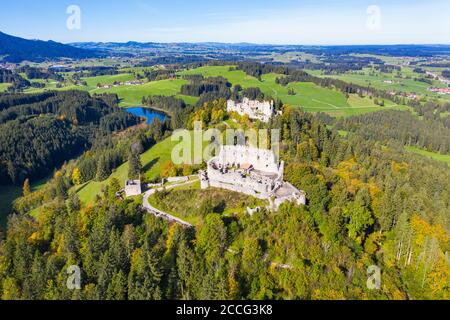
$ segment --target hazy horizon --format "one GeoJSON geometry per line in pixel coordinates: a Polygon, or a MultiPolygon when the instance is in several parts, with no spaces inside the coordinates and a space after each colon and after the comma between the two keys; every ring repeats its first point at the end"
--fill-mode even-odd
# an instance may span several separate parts
{"type": "Polygon", "coordinates": [[[447,15],[450,10],[450,1],[438,0],[387,1],[327,0],[316,1],[308,0],[299,1],[289,0],[281,0],[276,3],[266,0],[255,0],[245,1],[231,0],[212,3],[202,0],[187,2],[179,0],[165,1],[132,0],[116,2],[78,0],[78,1],[35,1],[19,0],[2,4],[0,15],[0,30],[8,34],[29,39],[51,40],[64,43],[87,42],[114,42],[199,43],[211,42],[220,43],[242,43],[280,45],[339,45],[450,44],[450,20],[447,15]],[[79,9],[79,25],[75,28],[68,28],[67,23],[74,13],[73,6],[79,9]]]}

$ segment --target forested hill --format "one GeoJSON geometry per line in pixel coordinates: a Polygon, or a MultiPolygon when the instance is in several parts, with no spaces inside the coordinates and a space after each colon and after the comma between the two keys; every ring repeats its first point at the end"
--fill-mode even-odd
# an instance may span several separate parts
{"type": "Polygon", "coordinates": [[[359,135],[367,139],[379,140],[386,144],[389,140],[394,140],[406,145],[413,146],[444,154],[450,153],[450,130],[448,117],[434,119],[428,118],[420,119],[409,112],[394,110],[385,110],[378,112],[355,116],[339,120],[336,124],[337,129],[355,132],[359,135]]]}
{"type": "MultiPolygon", "coordinates": [[[[313,115],[285,107],[282,114],[268,126],[281,129],[281,157],[286,160],[285,179],[307,193],[308,204],[300,207],[286,203],[276,212],[262,211],[254,215],[225,213],[224,200],[200,190],[163,191],[155,196],[166,203],[192,207],[199,220],[195,231],[168,222],[142,210],[139,198],[118,199],[115,194],[122,188],[122,182],[112,176],[91,206],[69,190],[81,183],[73,178],[75,172],[95,172],[113,150],[93,150],[79,159],[62,167],[42,189],[18,199],[9,222],[5,239],[0,242],[0,299],[10,300],[17,299],[153,300],[158,299],[289,299],[449,299],[450,267],[448,263],[449,240],[450,174],[448,168],[421,157],[409,154],[354,135],[344,139],[313,115]],[[70,264],[79,266],[82,273],[82,290],[69,290],[67,286],[67,268],[70,264]],[[368,267],[381,269],[381,285],[379,290],[368,289],[368,267]]],[[[158,141],[168,133],[154,123],[151,127],[135,133],[131,130],[122,136],[114,137],[125,141],[115,142],[126,152],[132,144],[144,142],[148,139],[158,141]]],[[[200,114],[208,118],[220,109],[226,114],[226,100],[212,102],[194,111],[193,120],[200,114]]],[[[107,179],[100,176],[98,182],[107,179]]]]}
{"type": "Polygon", "coordinates": [[[48,59],[63,58],[82,59],[96,57],[100,54],[96,51],[83,49],[51,41],[29,40],[13,36],[0,32],[0,56],[6,56],[3,60],[10,62],[20,62],[25,60],[38,62],[43,61],[48,59]]]}
{"type": "Polygon", "coordinates": [[[0,95],[0,184],[20,183],[27,178],[39,178],[49,173],[57,166],[89,147],[95,138],[137,124],[139,120],[135,117],[123,111],[116,106],[118,96],[112,95],[107,95],[91,97],[88,93],[79,91],[66,91],[62,92],[49,92],[37,94],[12,94],[0,95]]]}

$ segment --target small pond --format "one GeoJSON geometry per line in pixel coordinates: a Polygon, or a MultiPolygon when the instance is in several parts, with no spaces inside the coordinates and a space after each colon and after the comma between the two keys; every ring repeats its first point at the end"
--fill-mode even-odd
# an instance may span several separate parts
{"type": "Polygon", "coordinates": [[[131,108],[126,108],[125,111],[139,117],[145,117],[147,120],[147,124],[151,124],[155,118],[160,118],[158,119],[162,122],[166,119],[166,115],[162,113],[148,108],[140,107],[133,107],[131,108]]]}

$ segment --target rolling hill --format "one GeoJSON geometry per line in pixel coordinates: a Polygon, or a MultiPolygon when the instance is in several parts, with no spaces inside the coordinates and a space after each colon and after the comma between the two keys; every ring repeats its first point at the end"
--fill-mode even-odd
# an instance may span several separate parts
{"type": "Polygon", "coordinates": [[[82,49],[52,41],[29,40],[13,36],[0,32],[0,57],[4,56],[3,60],[5,61],[17,63],[26,60],[36,62],[40,62],[48,59],[65,58],[79,59],[97,57],[101,54],[97,51],[82,49]]]}

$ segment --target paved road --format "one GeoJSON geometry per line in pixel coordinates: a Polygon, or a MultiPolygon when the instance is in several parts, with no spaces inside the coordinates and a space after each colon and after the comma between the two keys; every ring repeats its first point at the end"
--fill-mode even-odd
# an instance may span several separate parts
{"type": "Polygon", "coordinates": [[[169,221],[174,222],[179,224],[190,228],[194,226],[190,224],[189,223],[169,214],[158,209],[154,207],[149,203],[148,198],[152,195],[158,191],[162,191],[165,189],[173,189],[173,188],[182,186],[192,184],[198,181],[199,180],[192,180],[194,181],[190,181],[178,184],[171,185],[164,188],[164,187],[159,188],[155,189],[151,189],[144,193],[143,200],[143,207],[150,213],[151,213],[156,216],[156,217],[165,219],[169,221]]]}

